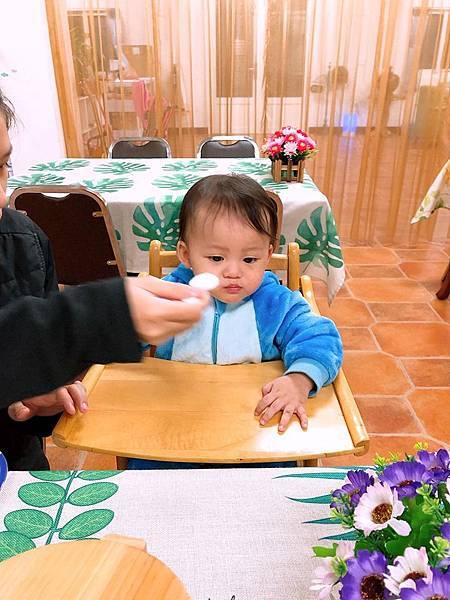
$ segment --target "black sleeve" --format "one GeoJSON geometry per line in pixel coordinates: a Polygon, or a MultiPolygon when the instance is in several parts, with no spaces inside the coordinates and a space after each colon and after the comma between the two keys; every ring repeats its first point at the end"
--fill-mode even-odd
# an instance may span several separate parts
{"type": "Polygon", "coordinates": [[[71,380],[93,363],[128,362],[138,362],[141,357],[141,348],[133,326],[125,294],[124,284],[121,279],[114,279],[71,288],[62,293],[54,292],[46,299],[27,297],[12,302],[0,310],[0,408],[4,408],[15,401],[49,392],[71,380]]]}
{"type": "Polygon", "coordinates": [[[46,266],[45,289],[45,294],[46,298],[52,291],[58,291],[58,285],[57,276],[55,268],[55,264],[53,254],[50,243],[46,235],[37,227],[40,241],[44,254],[46,266]]]}

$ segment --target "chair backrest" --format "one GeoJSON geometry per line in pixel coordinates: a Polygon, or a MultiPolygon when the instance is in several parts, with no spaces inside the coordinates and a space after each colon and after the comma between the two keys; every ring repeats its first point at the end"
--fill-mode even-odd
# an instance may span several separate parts
{"type": "Polygon", "coordinates": [[[126,275],[125,267],[120,252],[113,225],[107,208],[103,200],[97,193],[80,186],[29,186],[15,189],[10,198],[10,206],[27,214],[46,234],[50,241],[54,255],[58,282],[67,285],[75,285],[99,279],[126,275]]]}
{"type": "MultiPolygon", "coordinates": [[[[287,286],[292,290],[297,292],[300,288],[300,253],[298,244],[293,242],[288,245],[288,254],[273,254],[268,265],[269,270],[278,271],[287,271],[287,286]]],[[[179,262],[176,251],[166,251],[161,249],[161,243],[158,239],[150,242],[149,255],[149,274],[156,277],[161,278],[163,269],[176,268],[179,262]]]]}
{"type": "Polygon", "coordinates": [[[258,146],[252,138],[247,136],[231,136],[221,135],[207,138],[199,144],[197,152],[197,158],[259,158],[260,155],[258,146]]]}
{"type": "Polygon", "coordinates": [[[108,158],[172,158],[172,153],[169,143],[165,139],[157,137],[142,137],[138,138],[121,138],[113,142],[110,146],[108,152],[108,158]]]}

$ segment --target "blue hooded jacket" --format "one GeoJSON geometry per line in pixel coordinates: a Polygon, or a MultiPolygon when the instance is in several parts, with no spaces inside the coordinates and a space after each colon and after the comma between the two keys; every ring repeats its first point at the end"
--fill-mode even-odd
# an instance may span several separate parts
{"type": "MultiPolygon", "coordinates": [[[[341,365],[343,355],[341,338],[333,322],[327,318],[315,315],[307,302],[299,292],[293,292],[280,283],[274,273],[266,272],[259,288],[251,295],[240,302],[226,304],[216,299],[205,309],[202,319],[191,329],[171,339],[157,348],[155,356],[162,359],[204,364],[225,364],[255,363],[282,359],[286,369],[285,374],[301,372],[313,379],[316,387],[309,395],[315,395],[322,386],[330,384],[335,378],[341,365]]],[[[193,276],[192,270],[181,265],[164,279],[169,281],[187,284],[193,276]]]]}

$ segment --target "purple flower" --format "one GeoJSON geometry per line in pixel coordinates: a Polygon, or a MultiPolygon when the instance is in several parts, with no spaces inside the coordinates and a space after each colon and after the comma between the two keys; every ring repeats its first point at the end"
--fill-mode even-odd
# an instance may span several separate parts
{"type": "Polygon", "coordinates": [[[422,450],[417,453],[417,461],[423,464],[426,469],[423,479],[424,482],[432,485],[437,485],[440,483],[445,481],[450,475],[450,457],[448,451],[444,449],[440,449],[435,453],[422,450]]]}
{"type": "Polygon", "coordinates": [[[362,598],[373,600],[384,600],[388,598],[388,592],[385,586],[384,575],[387,569],[387,560],[381,552],[370,552],[366,550],[360,550],[355,558],[350,558],[347,562],[347,573],[342,579],[343,586],[340,593],[342,600],[361,600],[362,598]]]}
{"type": "Polygon", "coordinates": [[[442,573],[437,569],[432,569],[432,573],[433,573],[431,582],[421,579],[416,581],[416,590],[410,589],[404,589],[400,590],[400,596],[401,600],[450,600],[450,572],[442,573]]]}
{"type": "Polygon", "coordinates": [[[386,467],[380,477],[380,480],[387,483],[391,488],[395,488],[397,491],[399,499],[406,497],[411,497],[416,495],[416,491],[422,484],[422,479],[426,470],[424,465],[420,462],[408,461],[403,461],[394,463],[386,467]]]}
{"type": "Polygon", "coordinates": [[[348,497],[352,506],[357,506],[360,498],[366,491],[368,486],[374,484],[374,479],[362,470],[351,471],[351,470],[347,473],[347,477],[350,482],[345,484],[341,488],[332,493],[333,498],[341,498],[345,495],[348,497]]]}
{"type": "Polygon", "coordinates": [[[441,536],[449,541],[450,541],[450,522],[445,522],[441,527],[441,536]]]}

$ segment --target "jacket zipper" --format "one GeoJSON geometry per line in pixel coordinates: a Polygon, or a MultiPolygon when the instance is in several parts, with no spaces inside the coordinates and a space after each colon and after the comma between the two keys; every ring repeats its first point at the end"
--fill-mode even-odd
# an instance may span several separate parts
{"type": "Polygon", "coordinates": [[[212,344],[212,358],[213,364],[217,364],[217,352],[218,332],[219,326],[220,316],[216,299],[214,299],[214,304],[215,308],[213,325],[211,346],[212,344]]]}

